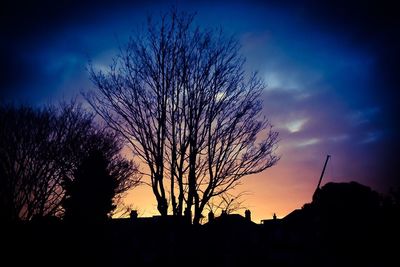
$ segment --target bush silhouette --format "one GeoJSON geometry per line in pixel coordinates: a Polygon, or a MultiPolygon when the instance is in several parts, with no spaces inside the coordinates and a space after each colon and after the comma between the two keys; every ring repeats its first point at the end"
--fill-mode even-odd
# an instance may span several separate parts
{"type": "Polygon", "coordinates": [[[100,151],[95,150],[90,152],[88,156],[83,161],[74,174],[74,180],[69,180],[65,181],[66,198],[63,203],[63,206],[65,210],[64,219],[67,220],[72,220],[93,221],[97,222],[106,220],[109,214],[115,207],[113,204],[113,198],[115,195],[118,184],[117,180],[112,176],[108,170],[108,163],[104,154],[100,151]]]}

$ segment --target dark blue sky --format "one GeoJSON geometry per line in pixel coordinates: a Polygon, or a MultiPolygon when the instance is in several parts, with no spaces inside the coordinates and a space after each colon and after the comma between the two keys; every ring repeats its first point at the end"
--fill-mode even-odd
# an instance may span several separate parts
{"type": "MultiPolygon", "coordinates": [[[[284,194],[284,189],[293,186],[289,193],[298,196],[290,207],[305,200],[315,186],[326,153],[332,154],[332,162],[327,174],[327,181],[344,181],[355,180],[385,192],[388,187],[398,184],[396,165],[398,157],[399,102],[399,21],[393,5],[384,1],[336,1],[331,3],[327,1],[206,1],[153,1],[140,2],[100,1],[93,3],[78,1],[40,1],[36,3],[14,2],[1,8],[0,77],[0,97],[5,101],[43,104],[71,97],[91,88],[86,69],[89,58],[99,68],[106,67],[113,55],[117,53],[118,45],[123,45],[131,34],[145,23],[147,14],[157,15],[168,10],[171,3],[184,10],[197,12],[196,24],[206,27],[222,27],[227,34],[235,34],[242,44],[242,52],[247,58],[246,69],[259,71],[260,76],[264,78],[268,86],[264,93],[265,113],[281,133],[280,153],[283,157],[279,165],[261,175],[269,177],[262,186],[274,188],[275,196],[272,192],[265,200],[283,201],[277,196],[284,194]]],[[[250,179],[249,188],[257,194],[256,187],[261,187],[250,179]]]]}

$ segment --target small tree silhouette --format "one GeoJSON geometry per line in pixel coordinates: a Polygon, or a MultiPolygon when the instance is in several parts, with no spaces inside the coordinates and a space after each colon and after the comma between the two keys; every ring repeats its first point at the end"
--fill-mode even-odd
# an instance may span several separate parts
{"type": "Polygon", "coordinates": [[[103,221],[107,219],[108,215],[115,207],[113,204],[113,200],[118,186],[118,180],[112,175],[108,169],[108,163],[104,154],[98,150],[92,150],[89,154],[82,162],[75,172],[74,176],[75,180],[66,180],[65,183],[66,197],[63,203],[63,206],[65,210],[64,219],[68,220],[103,221]]]}

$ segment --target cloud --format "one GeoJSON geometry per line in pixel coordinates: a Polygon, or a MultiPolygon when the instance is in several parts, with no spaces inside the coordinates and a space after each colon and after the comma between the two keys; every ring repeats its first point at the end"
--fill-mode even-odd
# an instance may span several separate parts
{"type": "Polygon", "coordinates": [[[299,132],[302,129],[303,125],[309,120],[306,118],[302,118],[304,119],[299,119],[292,121],[291,121],[288,123],[286,123],[286,127],[289,131],[291,133],[299,132]]]}
{"type": "Polygon", "coordinates": [[[311,138],[300,142],[296,144],[296,147],[304,147],[317,144],[320,143],[321,140],[317,138],[311,138]]]}
{"type": "Polygon", "coordinates": [[[364,138],[361,140],[361,144],[366,144],[378,141],[381,137],[382,139],[383,133],[380,131],[375,131],[371,132],[368,132],[364,134],[364,138]]]}

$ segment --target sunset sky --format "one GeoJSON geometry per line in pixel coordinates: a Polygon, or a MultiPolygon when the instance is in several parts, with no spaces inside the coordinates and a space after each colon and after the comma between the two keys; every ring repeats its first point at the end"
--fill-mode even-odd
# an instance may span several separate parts
{"type": "MultiPolygon", "coordinates": [[[[399,70],[400,48],[398,20],[395,8],[382,4],[362,4],[358,2],[345,1],[341,4],[321,4],[317,1],[148,1],[139,2],[125,1],[99,1],[96,5],[81,1],[70,1],[66,4],[52,3],[57,1],[43,1],[39,4],[14,1],[12,5],[1,7],[0,34],[1,38],[0,97],[3,101],[40,105],[74,97],[82,91],[93,88],[88,78],[86,67],[89,60],[97,67],[106,67],[117,51],[139,27],[145,24],[147,15],[152,14],[156,17],[170,8],[174,3],[179,9],[197,13],[195,23],[203,27],[221,27],[226,34],[233,34],[240,40],[243,55],[247,58],[246,67],[249,71],[257,70],[268,86],[263,94],[265,114],[280,133],[279,153],[282,157],[276,166],[262,173],[244,178],[239,191],[248,191],[245,204],[252,212],[253,221],[271,218],[274,211],[279,218],[310,201],[318,181],[326,155],[332,155],[323,182],[355,181],[370,186],[380,192],[387,192],[391,186],[399,186],[397,171],[399,144],[399,70]]],[[[149,187],[141,187],[131,192],[127,198],[127,203],[133,203],[141,216],[149,216],[156,213],[156,203],[149,187]]]]}

